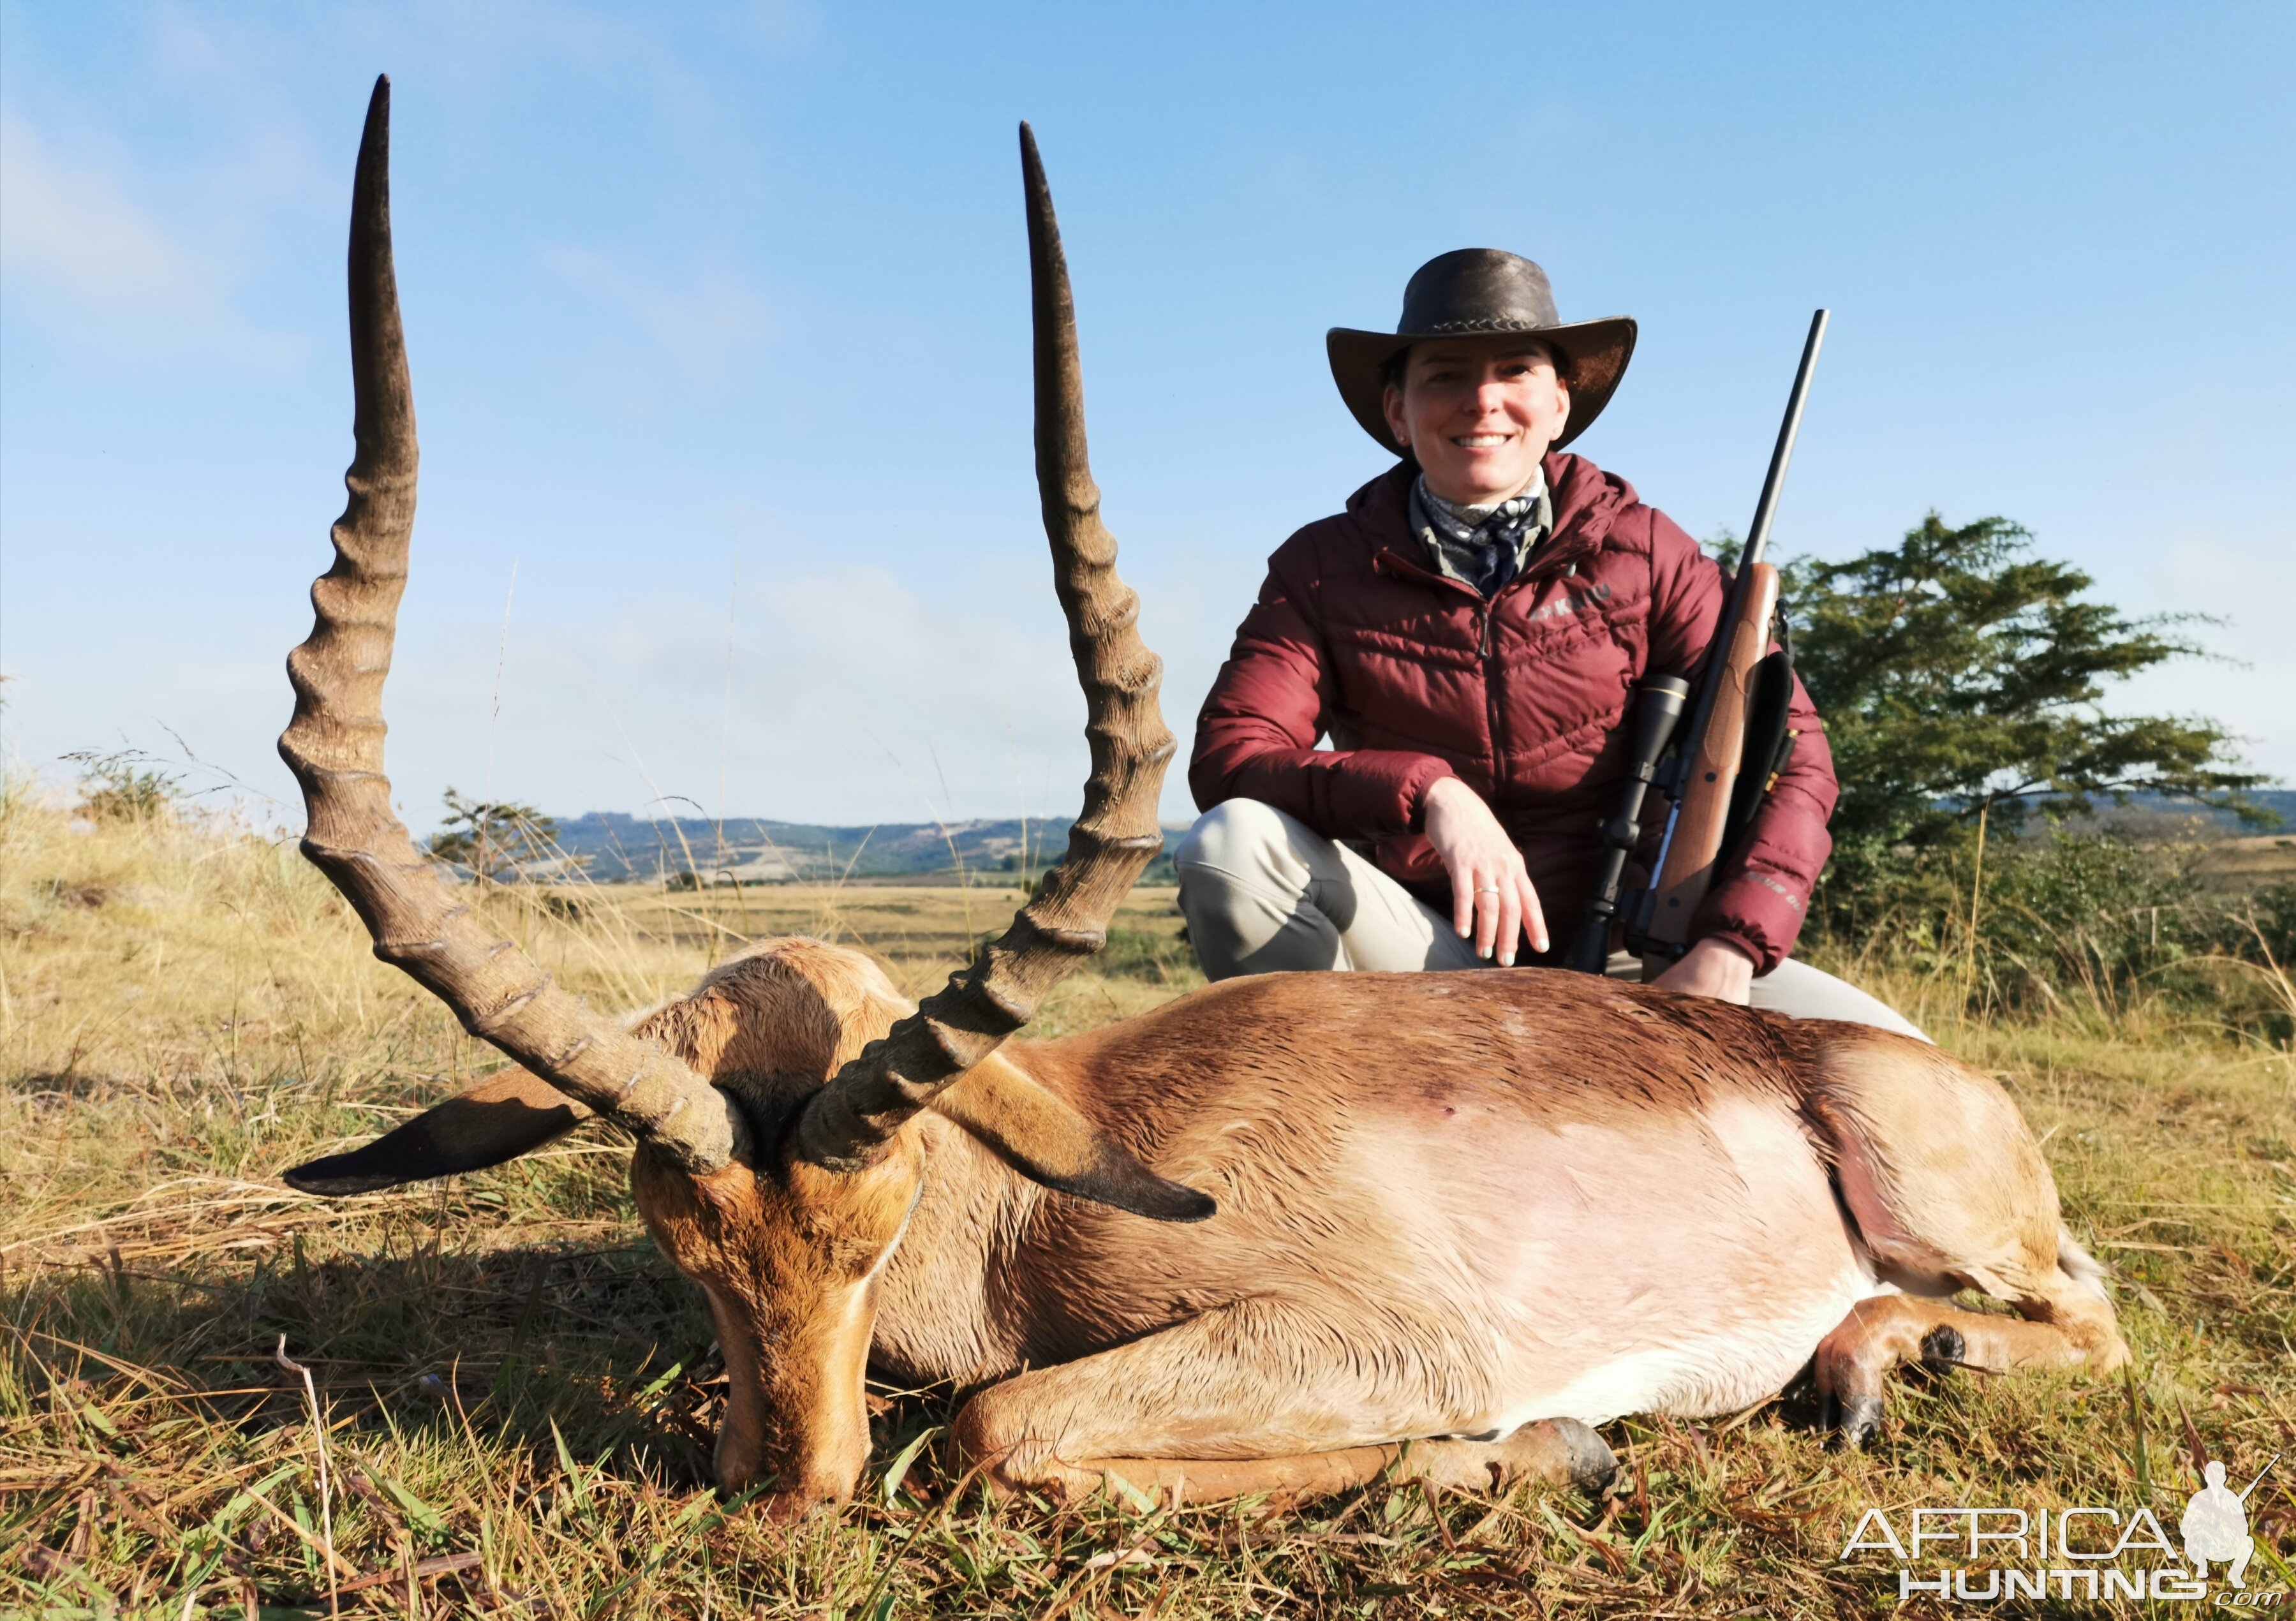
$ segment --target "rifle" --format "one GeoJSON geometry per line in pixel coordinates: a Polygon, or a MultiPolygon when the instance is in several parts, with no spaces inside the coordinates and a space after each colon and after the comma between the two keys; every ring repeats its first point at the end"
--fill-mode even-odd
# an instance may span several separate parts
{"type": "Polygon", "coordinates": [[[2236,1494],[2239,1500],[2244,1503],[2249,1496],[2273,1466],[2279,1461],[2282,1454],[2276,1453],[2264,1468],[2247,1487],[2236,1494]]]}
{"type": "Polygon", "coordinates": [[[1726,853],[1734,850],[1790,755],[1796,736],[1784,724],[1793,686],[1790,646],[1768,651],[1778,599],[1778,570],[1763,561],[1778,497],[1795,443],[1830,312],[1820,308],[1813,317],[1754,518],[1700,680],[1697,699],[1669,768],[1659,765],[1684,712],[1691,687],[1679,676],[1656,676],[1644,684],[1628,775],[1618,813],[1602,826],[1604,859],[1569,967],[1599,975],[1605,970],[1624,868],[1640,838],[1643,801],[1655,785],[1671,803],[1652,884],[1636,897],[1628,932],[1628,946],[1643,954],[1647,978],[1685,954],[1691,921],[1726,853]]]}

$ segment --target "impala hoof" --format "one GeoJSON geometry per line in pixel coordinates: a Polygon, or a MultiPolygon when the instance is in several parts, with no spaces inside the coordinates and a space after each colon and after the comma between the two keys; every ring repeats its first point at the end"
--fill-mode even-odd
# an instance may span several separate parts
{"type": "Polygon", "coordinates": [[[1571,1483],[1595,1498],[1607,1494],[1616,1481],[1619,1467],[1617,1457],[1602,1437],[1589,1426],[1578,1420],[1566,1418],[1552,1420],[1561,1437],[1570,1448],[1571,1483]]]}
{"type": "Polygon", "coordinates": [[[1837,1445],[1843,1450],[1859,1450],[1879,1429],[1883,1412],[1883,1400],[1880,1395],[1860,1395],[1838,1399],[1828,1398],[1827,1407],[1836,1424],[1837,1445]]]}
{"type": "Polygon", "coordinates": [[[1526,1425],[1497,1446],[1502,1457],[1495,1484],[1503,1486],[1515,1480],[1534,1478],[1550,1483],[1573,1486],[1598,1498],[1609,1490],[1619,1470],[1616,1457],[1601,1436],[1587,1424],[1572,1418],[1557,1418],[1526,1425]]]}
{"type": "Polygon", "coordinates": [[[1966,1343],[1960,1330],[1950,1324],[1940,1324],[1929,1331],[1921,1341],[1921,1358],[1924,1366],[1935,1371],[1949,1371],[1966,1361],[1966,1343]]]}

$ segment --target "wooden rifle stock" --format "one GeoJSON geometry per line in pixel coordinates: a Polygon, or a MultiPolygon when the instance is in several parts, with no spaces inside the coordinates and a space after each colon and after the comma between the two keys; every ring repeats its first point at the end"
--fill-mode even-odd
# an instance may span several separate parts
{"type": "Polygon", "coordinates": [[[1741,765],[1756,667],[1768,652],[1778,594],[1778,572],[1763,561],[1779,495],[1792,452],[1830,312],[1815,312],[1751,527],[1707,659],[1697,700],[1668,786],[1673,801],[1652,885],[1644,897],[1642,928],[1630,933],[1630,943],[1644,954],[1645,978],[1653,977],[1684,954],[1694,914],[1711,887],[1728,823],[1733,792],[1741,765]]]}
{"type": "MultiPolygon", "coordinates": [[[[1655,880],[1645,941],[1678,949],[1688,941],[1691,920],[1712,884],[1744,749],[1746,727],[1757,667],[1769,651],[1779,593],[1778,570],[1765,562],[1748,566],[1749,589],[1735,595],[1729,620],[1717,628],[1716,651],[1721,660],[1718,690],[1703,733],[1685,741],[1688,751],[1678,763],[1676,781],[1680,786],[1662,864],[1655,880]]],[[[1661,955],[1661,966],[1679,951],[1661,955]]]]}

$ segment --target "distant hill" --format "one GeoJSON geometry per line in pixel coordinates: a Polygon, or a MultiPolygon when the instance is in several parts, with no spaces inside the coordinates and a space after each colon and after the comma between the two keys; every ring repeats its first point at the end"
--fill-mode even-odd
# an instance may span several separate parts
{"type": "MultiPolygon", "coordinates": [[[[728,818],[721,826],[705,817],[650,820],[617,813],[592,813],[560,823],[559,843],[597,881],[663,882],[692,871],[705,883],[767,883],[955,875],[1019,879],[1044,872],[1064,852],[1070,818],[984,820],[949,823],[888,823],[873,826],[795,823],[753,818],[728,818]]],[[[2089,825],[2109,827],[2139,837],[2227,837],[2257,831],[2226,812],[2141,794],[2122,807],[2102,804],[2089,825]]],[[[2281,815],[2283,831],[2296,831],[2296,790],[2264,790],[2250,797],[2281,815]]],[[[1185,830],[1167,829],[1165,853],[1151,866],[1144,881],[1171,883],[1170,854],[1185,830]]]]}
{"type": "MultiPolygon", "coordinates": [[[[729,818],[722,824],[702,817],[651,820],[614,813],[593,813],[559,823],[559,843],[570,856],[583,859],[589,877],[599,881],[667,881],[692,871],[705,883],[767,883],[955,874],[1034,876],[1058,861],[1065,849],[1070,818],[846,826],[795,823],[751,818],[729,818]]],[[[1152,869],[1148,881],[1169,881],[1168,854],[1181,832],[1168,829],[1165,854],[1152,869]]]]}
{"type": "Polygon", "coordinates": [[[2267,832],[2296,832],[2296,790],[2253,790],[2247,798],[2280,816],[2278,827],[2260,827],[2242,822],[2234,813],[2152,794],[2133,794],[2125,806],[2101,800],[2087,824],[2140,838],[2200,838],[2234,837],[2267,832]]]}

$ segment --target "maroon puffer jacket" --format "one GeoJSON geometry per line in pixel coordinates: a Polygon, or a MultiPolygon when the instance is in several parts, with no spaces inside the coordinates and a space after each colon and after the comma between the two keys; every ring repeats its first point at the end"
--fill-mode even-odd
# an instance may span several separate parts
{"type": "MultiPolygon", "coordinates": [[[[1200,808],[1242,797],[1274,804],[1328,838],[1377,840],[1379,865],[1448,913],[1442,865],[1419,831],[1427,787],[1456,774],[1485,798],[1522,852],[1557,948],[1566,949],[1584,915],[1599,852],[1598,823],[1614,812],[1631,742],[1626,721],[1634,687],[1649,673],[1694,675],[1725,606],[1725,575],[1676,524],[1585,458],[1560,453],[1546,460],[1556,531],[1492,602],[1433,570],[1406,522],[1410,468],[1401,464],[1351,495],[1346,512],[1301,528],[1272,556],[1267,578],[1201,713],[1189,780],[1200,808]]],[[[1838,792],[1820,721],[1797,680],[1791,724],[1801,733],[1790,765],[1759,814],[1742,860],[1723,870],[1693,925],[1693,937],[1718,937],[1741,946],[1766,973],[1790,953],[1831,844],[1825,825],[1838,792]]]]}

